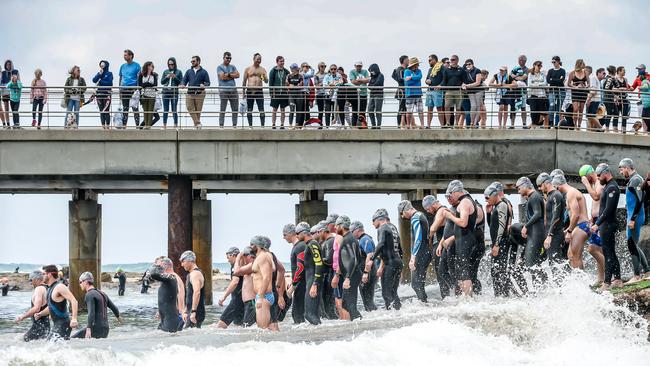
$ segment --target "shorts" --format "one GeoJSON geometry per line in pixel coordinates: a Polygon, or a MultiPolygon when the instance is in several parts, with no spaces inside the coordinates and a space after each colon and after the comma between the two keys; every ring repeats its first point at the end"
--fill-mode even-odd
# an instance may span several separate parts
{"type": "Polygon", "coordinates": [[[284,97],[272,98],[271,99],[270,106],[273,108],[285,108],[289,106],[289,101],[287,96],[282,96],[284,97]]]}
{"type": "Polygon", "coordinates": [[[587,108],[587,115],[591,116],[595,116],[597,114],[599,106],[600,106],[600,102],[592,102],[594,101],[590,102],[587,108]]]}
{"type": "Polygon", "coordinates": [[[236,325],[242,325],[243,321],[244,313],[244,304],[240,298],[235,301],[232,297],[229,304],[224,310],[219,319],[224,322],[227,326],[233,323],[236,325]]]}
{"type": "Polygon", "coordinates": [[[422,101],[421,96],[411,96],[406,99],[406,108],[407,112],[411,113],[416,112],[423,112],[423,105],[422,101]]]}
{"type": "Polygon", "coordinates": [[[443,107],[444,103],[444,91],[435,90],[433,91],[428,91],[426,94],[426,100],[425,105],[428,107],[434,107],[439,108],[443,107]]]}
{"type": "Polygon", "coordinates": [[[342,299],[343,295],[343,282],[345,281],[339,280],[338,286],[337,287],[333,289],[335,299],[342,299]]]}
{"type": "MultiPolygon", "coordinates": [[[[272,307],[275,303],[275,296],[273,292],[269,293],[264,294],[264,299],[268,301],[272,307]]],[[[255,301],[256,302],[261,300],[259,294],[256,294],[255,301]]]]}
{"type": "Polygon", "coordinates": [[[586,221],[584,222],[578,223],[576,227],[582,230],[588,235],[588,239],[587,240],[588,244],[602,247],[602,242],[600,236],[596,233],[592,233],[590,229],[590,223],[586,221]]]}
{"type": "Polygon", "coordinates": [[[256,311],[255,304],[254,300],[249,300],[244,303],[244,310],[243,321],[242,319],[243,326],[247,327],[251,326],[256,323],[256,311]]]}
{"type": "Polygon", "coordinates": [[[462,95],[460,91],[454,90],[449,90],[444,93],[444,103],[445,107],[451,110],[451,108],[455,108],[456,112],[461,110],[462,99],[462,95]]]}

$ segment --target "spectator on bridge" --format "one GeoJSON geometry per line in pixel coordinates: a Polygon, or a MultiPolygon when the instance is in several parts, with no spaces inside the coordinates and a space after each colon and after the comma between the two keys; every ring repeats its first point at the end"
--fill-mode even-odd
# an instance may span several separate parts
{"type": "Polygon", "coordinates": [[[79,124],[79,112],[81,107],[84,103],[84,96],[86,88],[86,83],[84,78],[80,76],[80,70],[79,66],[75,65],[69,70],[69,76],[65,83],[63,105],[66,105],[66,119],[65,124],[66,128],[78,128],[79,124]]]}
{"type": "Polygon", "coordinates": [[[314,78],[315,72],[307,62],[303,62],[300,67],[300,72],[303,77],[304,89],[306,95],[305,106],[306,114],[305,112],[304,122],[306,123],[310,118],[310,114],[309,112],[313,105],[315,97],[314,78]]]}
{"type": "Polygon", "coordinates": [[[9,91],[10,103],[10,107],[12,112],[13,122],[13,129],[20,129],[20,119],[19,112],[20,102],[22,91],[22,84],[17,75],[13,74],[10,81],[6,87],[9,91]]]}
{"type": "MultiPolygon", "coordinates": [[[[614,130],[614,125],[613,121],[618,112],[615,104],[616,94],[614,91],[615,85],[616,67],[610,64],[607,68],[607,74],[602,82],[603,96],[603,103],[606,109],[607,113],[605,117],[601,119],[601,123],[605,128],[608,133],[610,125],[611,123],[614,130]]],[[[618,122],[616,124],[615,132],[618,132],[618,122]]]]}
{"type": "Polygon", "coordinates": [[[225,123],[225,113],[228,103],[230,103],[232,118],[232,123],[233,127],[237,127],[238,110],[239,102],[235,79],[239,78],[240,74],[236,67],[231,64],[232,54],[226,50],[223,55],[223,63],[217,67],[217,72],[219,89],[220,103],[219,126],[223,127],[225,123]]]}
{"type": "Polygon", "coordinates": [[[275,129],[277,112],[280,108],[280,117],[281,129],[284,129],[285,113],[285,109],[289,104],[289,98],[287,93],[286,82],[287,76],[289,75],[289,71],[284,66],[285,61],[283,56],[276,56],[276,66],[272,68],[269,74],[269,83],[271,98],[270,104],[272,109],[272,128],[275,129]]]}
{"type": "MultiPolygon", "coordinates": [[[[100,114],[100,120],[103,129],[109,129],[111,121],[111,88],[113,85],[113,75],[109,68],[110,65],[108,61],[104,60],[99,62],[99,72],[93,77],[92,81],[99,87],[96,91],[96,99],[100,114]]],[[[39,125],[40,127],[40,120],[39,125]]]]}
{"type": "Polygon", "coordinates": [[[404,72],[408,65],[409,61],[409,57],[406,55],[402,55],[399,59],[400,65],[392,71],[392,79],[398,83],[398,88],[395,94],[395,98],[398,100],[399,104],[397,118],[397,125],[402,128],[406,123],[406,102],[404,90],[404,72]]]}
{"type": "Polygon", "coordinates": [[[587,98],[589,85],[589,77],[586,71],[586,66],[583,59],[577,59],[575,65],[574,70],[570,72],[567,78],[567,87],[571,88],[571,97],[573,110],[574,114],[573,119],[575,127],[579,129],[582,123],[582,114],[585,108],[585,103],[587,98]]]}
{"type": "Polygon", "coordinates": [[[154,111],[157,95],[158,74],[154,72],[154,65],[150,60],[144,63],[141,73],[138,76],[138,86],[142,88],[141,91],[140,102],[142,105],[144,113],[144,120],[142,124],[137,127],[141,128],[150,129],[153,124],[152,120],[154,117],[154,111]]]}
{"type": "Polygon", "coordinates": [[[480,127],[485,129],[487,121],[487,110],[485,104],[485,98],[486,90],[488,90],[489,71],[485,69],[481,70],[482,80],[481,84],[482,92],[482,96],[480,100],[480,127]]]}
{"type": "Polygon", "coordinates": [[[47,101],[47,95],[46,82],[42,78],[42,69],[36,69],[34,73],[35,77],[31,82],[30,97],[30,103],[32,106],[32,127],[36,127],[40,130],[43,114],[43,108],[47,101]]]}
{"type": "Polygon", "coordinates": [[[371,64],[369,68],[370,78],[369,84],[370,90],[369,92],[370,96],[368,107],[368,113],[371,121],[372,129],[381,128],[383,114],[382,110],[384,94],[384,76],[381,72],[379,66],[376,64],[371,64]]]}
{"type": "Polygon", "coordinates": [[[444,63],[439,61],[437,55],[431,54],[428,59],[430,67],[425,82],[429,87],[426,96],[426,102],[425,104],[428,110],[427,115],[427,127],[430,127],[433,117],[433,108],[436,107],[439,122],[441,127],[445,125],[444,104],[443,97],[444,99],[444,91],[440,90],[435,90],[435,87],[441,84],[444,70],[444,63]]]}
{"type": "Polygon", "coordinates": [[[566,96],[564,88],[566,80],[566,71],[562,67],[562,62],[559,56],[554,56],[552,59],[553,68],[548,70],[546,74],[546,82],[551,88],[549,91],[549,115],[550,125],[557,127],[559,123],[560,119],[559,115],[566,96]]]}
{"type": "Polygon", "coordinates": [[[13,62],[10,60],[6,60],[4,64],[4,69],[1,74],[0,83],[0,87],[5,87],[2,91],[1,99],[3,108],[0,108],[0,116],[3,123],[3,128],[10,128],[9,112],[10,110],[10,94],[8,89],[6,89],[7,84],[11,81],[11,77],[14,75],[18,75],[18,80],[20,80],[20,75],[18,70],[13,67],[13,62]]]}
{"type": "Polygon", "coordinates": [[[201,59],[198,55],[191,58],[191,68],[186,71],[180,86],[187,88],[186,107],[193,121],[195,128],[200,129],[202,125],[201,122],[201,116],[203,105],[205,98],[205,87],[210,86],[210,81],[208,73],[200,66],[201,59]]]}
{"type": "MultiPolygon", "coordinates": [[[[338,87],[343,83],[342,78],[338,71],[337,65],[333,64],[329,66],[329,73],[324,77],[323,81],[324,87],[327,91],[327,98],[325,101],[325,126],[330,127],[330,118],[332,121],[332,125],[335,125],[337,119],[335,111],[337,105],[338,95],[338,87]]],[[[341,122],[342,125],[344,123],[344,119],[341,122]]]]}
{"type": "Polygon", "coordinates": [[[626,72],[623,66],[616,67],[616,75],[614,81],[614,88],[617,92],[615,95],[616,114],[613,123],[615,132],[617,130],[619,120],[621,123],[621,131],[624,135],[626,131],[627,120],[630,113],[630,104],[628,100],[628,95],[627,91],[631,89],[630,84],[625,76],[626,72]]]}
{"type": "Polygon", "coordinates": [[[471,120],[470,125],[474,129],[477,125],[480,113],[480,109],[484,96],[484,92],[481,88],[483,77],[480,69],[476,68],[472,59],[467,59],[465,62],[465,79],[462,86],[466,91],[467,96],[469,100],[471,120]]]}
{"type": "Polygon", "coordinates": [[[349,78],[343,67],[339,67],[338,72],[341,76],[341,83],[337,91],[337,104],[341,124],[343,125],[347,122],[348,125],[352,127],[357,127],[358,117],[358,93],[356,88],[349,80],[349,78]]]}
{"type": "Polygon", "coordinates": [[[542,69],[542,61],[535,61],[528,77],[528,82],[529,86],[528,93],[528,104],[530,105],[531,113],[531,126],[536,127],[543,125],[545,129],[549,127],[548,118],[548,101],[545,86],[547,86],[546,79],[546,73],[542,69]]]}
{"type": "Polygon", "coordinates": [[[289,120],[289,124],[293,126],[294,115],[296,120],[296,128],[302,128],[304,124],[307,109],[306,106],[306,94],[304,90],[304,80],[302,74],[300,74],[300,67],[294,62],[290,67],[290,73],[286,79],[286,85],[289,91],[289,103],[290,109],[289,120]]]}
{"type": "Polygon", "coordinates": [[[605,76],[605,68],[599,68],[594,74],[591,67],[587,66],[589,77],[590,90],[586,100],[588,127],[590,129],[602,130],[602,127],[599,121],[598,110],[602,102],[602,91],[601,82],[605,76]]]}
{"type": "Polygon", "coordinates": [[[247,118],[249,126],[252,128],[253,124],[253,110],[254,104],[257,104],[261,126],[265,127],[264,97],[263,84],[268,82],[268,76],[265,68],[261,66],[262,57],[259,53],[255,53],[253,57],[253,64],[245,69],[242,84],[244,91],[247,104],[247,118]]]}
{"type": "Polygon", "coordinates": [[[461,126],[463,115],[461,112],[462,96],[460,89],[464,80],[465,70],[458,65],[459,59],[458,55],[452,55],[450,58],[450,66],[443,71],[443,80],[436,90],[441,90],[444,86],[444,102],[446,115],[445,119],[448,126],[454,126],[454,111],[456,114],[456,124],[461,126]]]}
{"type": "Polygon", "coordinates": [[[367,109],[368,101],[368,90],[367,86],[370,81],[370,75],[367,69],[363,69],[363,64],[360,60],[354,63],[354,69],[350,70],[349,74],[350,82],[358,88],[358,105],[359,123],[366,123],[365,114],[367,109]]]}
{"type": "MultiPolygon", "coordinates": [[[[631,90],[636,90],[638,87],[641,93],[641,88],[644,81],[650,79],[650,75],[647,71],[645,64],[641,64],[636,67],[638,75],[635,79],[631,86],[630,85],[631,90]]],[[[643,118],[643,112],[644,108],[641,100],[639,100],[638,105],[639,117],[643,118]]],[[[642,123],[644,131],[645,132],[649,131],[647,123],[642,123]]],[[[639,95],[640,99],[644,96],[640,93],[639,95]]]]}
{"type": "Polygon", "coordinates": [[[641,95],[642,110],[641,114],[643,122],[643,127],[645,132],[650,131],[650,81],[646,74],[642,74],[638,76],[641,81],[641,84],[639,88],[642,94],[641,95]]]}
{"type": "Polygon", "coordinates": [[[328,90],[324,86],[324,79],[327,74],[326,70],[327,66],[324,62],[319,62],[318,67],[318,71],[315,73],[313,78],[314,86],[316,90],[315,94],[316,103],[318,111],[318,118],[321,122],[322,126],[324,122],[323,118],[325,110],[326,100],[328,96],[328,90]]]}
{"type": "Polygon", "coordinates": [[[176,60],[174,57],[170,57],[167,62],[168,69],[164,71],[161,78],[163,114],[163,129],[165,129],[167,125],[168,115],[169,110],[171,110],[175,129],[178,125],[178,116],[177,109],[179,98],[178,88],[183,78],[182,72],[178,69],[176,60]]]}
{"type": "MultiPolygon", "coordinates": [[[[526,65],[527,59],[526,55],[520,55],[518,58],[518,65],[511,70],[511,74],[518,83],[524,87],[526,87],[528,83],[528,77],[529,69],[526,65]]],[[[521,98],[521,102],[515,104],[516,109],[511,114],[511,118],[514,124],[515,114],[516,116],[516,110],[521,110],[521,116],[523,129],[527,127],[526,97],[526,93],[522,89],[521,98]]]]}
{"type": "Polygon", "coordinates": [[[417,57],[411,57],[404,73],[405,92],[406,102],[406,128],[416,128],[414,117],[415,112],[419,113],[420,124],[420,128],[424,128],[424,119],[421,82],[422,78],[422,72],[419,68],[419,61],[417,57]]]}
{"type": "MultiPolygon", "coordinates": [[[[119,73],[119,85],[124,88],[120,88],[120,96],[122,101],[123,115],[122,128],[126,128],[127,124],[131,98],[138,85],[138,76],[141,70],[140,65],[134,61],[134,54],[132,50],[126,49],[124,52],[124,60],[127,62],[120,66],[119,73]]],[[[132,107],[136,128],[139,124],[140,119],[138,107],[132,107]]]]}
{"type": "Polygon", "coordinates": [[[508,109],[511,105],[514,112],[514,96],[511,87],[516,84],[512,76],[508,74],[507,66],[502,66],[497,74],[494,75],[489,85],[496,88],[495,95],[495,102],[499,105],[498,118],[498,125],[500,129],[504,129],[506,127],[508,116],[508,109]]]}

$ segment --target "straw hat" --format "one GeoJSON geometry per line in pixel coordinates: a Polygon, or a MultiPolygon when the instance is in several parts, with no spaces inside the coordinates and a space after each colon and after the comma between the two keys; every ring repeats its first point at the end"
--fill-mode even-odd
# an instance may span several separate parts
{"type": "Polygon", "coordinates": [[[413,67],[411,66],[419,65],[419,59],[416,57],[412,57],[411,59],[410,57],[409,63],[407,67],[408,68],[413,67]]]}

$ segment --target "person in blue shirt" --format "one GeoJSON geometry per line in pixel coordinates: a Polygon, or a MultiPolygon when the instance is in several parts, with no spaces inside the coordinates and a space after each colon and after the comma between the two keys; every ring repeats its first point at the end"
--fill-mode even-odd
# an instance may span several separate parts
{"type": "MultiPolygon", "coordinates": [[[[363,304],[366,311],[372,311],[378,309],[374,301],[374,294],[377,281],[377,264],[373,261],[370,271],[366,271],[364,267],[364,274],[368,274],[368,280],[366,283],[362,283],[359,288],[363,304]]],[[[363,258],[366,258],[370,254],[374,253],[375,249],[375,244],[371,236],[365,233],[363,224],[359,221],[353,221],[350,226],[350,230],[355,238],[358,240],[363,258]]],[[[361,264],[365,264],[364,260],[361,264]]]]}
{"type": "Polygon", "coordinates": [[[92,80],[98,87],[95,95],[96,95],[97,104],[100,112],[100,119],[102,128],[109,130],[110,126],[111,86],[113,86],[113,74],[109,70],[109,62],[105,60],[99,62],[99,70],[92,80]]]}
{"type": "Polygon", "coordinates": [[[406,102],[406,128],[415,128],[415,123],[413,114],[416,110],[419,114],[420,124],[420,128],[424,128],[424,118],[421,87],[422,73],[419,67],[419,61],[417,57],[412,57],[409,62],[407,69],[404,72],[404,79],[406,102]]]}
{"type": "MultiPolygon", "coordinates": [[[[3,126],[5,128],[10,128],[10,119],[9,115],[10,107],[10,93],[9,89],[5,88],[1,90],[2,94],[1,97],[3,108],[0,108],[0,120],[2,120],[3,126]]],[[[0,86],[6,87],[9,82],[10,82],[13,75],[16,75],[18,80],[20,80],[20,75],[18,70],[14,68],[12,60],[6,60],[4,64],[4,70],[2,70],[0,80],[0,86]]]]}
{"type": "Polygon", "coordinates": [[[412,287],[416,293],[417,298],[423,302],[427,302],[427,295],[425,291],[425,282],[427,269],[432,260],[432,254],[429,245],[429,224],[425,214],[415,209],[410,201],[404,200],[398,204],[398,213],[405,219],[410,220],[411,232],[411,258],[409,263],[409,267],[412,273],[412,287]]]}
{"type": "Polygon", "coordinates": [[[237,115],[239,102],[235,79],[239,78],[240,74],[236,67],[231,64],[232,54],[226,50],[223,55],[223,63],[217,67],[218,82],[219,86],[220,103],[219,126],[224,127],[226,111],[228,103],[230,103],[233,127],[237,127],[237,115]]]}
{"type": "MultiPolygon", "coordinates": [[[[130,100],[138,85],[138,76],[141,70],[141,66],[133,60],[135,54],[129,48],[124,51],[124,60],[127,62],[120,66],[119,73],[119,84],[121,88],[120,91],[120,97],[122,101],[123,113],[123,128],[126,128],[128,119],[130,100]]],[[[139,111],[138,107],[133,107],[133,112],[135,124],[137,127],[139,124],[139,111]]]]}

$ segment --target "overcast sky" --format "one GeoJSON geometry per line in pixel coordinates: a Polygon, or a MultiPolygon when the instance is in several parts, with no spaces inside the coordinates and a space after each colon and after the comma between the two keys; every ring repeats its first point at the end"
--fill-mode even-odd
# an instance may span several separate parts
{"type": "MultiPolygon", "coordinates": [[[[4,16],[0,28],[3,38],[0,57],[12,59],[27,84],[35,68],[41,68],[49,85],[63,85],[70,65],[80,65],[84,78],[91,79],[101,59],[109,60],[116,79],[124,48],[133,49],[137,62],[153,61],[159,73],[170,55],[176,57],[181,68],[188,68],[191,55],[200,55],[212,79],[216,81],[216,69],[225,50],[233,53],[233,63],[241,70],[248,66],[255,51],[263,55],[263,67],[272,68],[276,55],[283,55],[289,63],[307,61],[313,65],[320,61],[339,64],[350,70],[354,61],[379,64],[391,86],[390,74],[401,54],[425,59],[432,52],[442,57],[457,53],[461,59],[472,58],[476,65],[493,73],[502,65],[515,66],[518,54],[527,54],[529,62],[542,60],[546,69],[552,56],[560,54],[568,71],[579,57],[596,68],[613,64],[626,66],[630,75],[637,64],[650,62],[647,40],[647,20],[638,15],[648,13],[645,1],[577,1],[563,0],[454,2],[412,1],[273,1],[196,1],[190,2],[145,0],[79,1],[31,1],[3,0],[0,10],[4,16]]],[[[0,262],[25,262],[36,263],[67,262],[68,244],[68,195],[1,195],[0,203],[0,262]]],[[[103,205],[103,263],[145,262],[167,250],[167,201],[164,195],[105,195],[98,198],[103,205]]],[[[289,246],[282,242],[280,232],[283,224],[294,220],[294,206],[298,200],[297,195],[210,195],[213,202],[213,251],[215,261],[220,261],[227,246],[244,244],[254,234],[266,234],[272,238],[274,248],[282,259],[288,259],[289,246]]],[[[368,227],[370,215],[377,207],[387,207],[393,214],[400,195],[327,195],[331,210],[362,220],[368,227]]]]}

